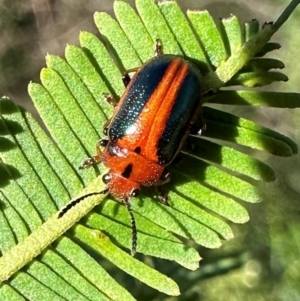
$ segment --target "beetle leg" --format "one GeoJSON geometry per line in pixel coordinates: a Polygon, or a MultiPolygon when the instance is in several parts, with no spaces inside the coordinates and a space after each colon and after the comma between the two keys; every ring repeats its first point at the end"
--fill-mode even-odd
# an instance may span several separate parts
{"type": "Polygon", "coordinates": [[[107,93],[103,93],[103,95],[105,98],[105,99],[108,103],[114,107],[116,107],[118,103],[113,97],[111,94],[107,93]]]}
{"type": "Polygon", "coordinates": [[[169,182],[170,180],[170,174],[165,168],[158,182],[158,186],[164,185],[165,184],[169,182]]]}
{"type": "Polygon", "coordinates": [[[220,92],[212,89],[210,89],[208,90],[202,94],[202,98],[205,98],[213,96],[219,93],[220,92]]]}
{"type": "Polygon", "coordinates": [[[129,72],[127,71],[125,71],[122,77],[122,80],[125,87],[127,87],[127,86],[131,80],[130,75],[129,77],[129,72]]]}
{"type": "Polygon", "coordinates": [[[111,117],[110,119],[108,119],[105,123],[103,127],[103,133],[106,137],[108,134],[108,129],[111,121],[111,117]]]}
{"type": "Polygon", "coordinates": [[[188,130],[187,130],[186,134],[192,136],[201,136],[206,129],[207,128],[205,119],[204,118],[200,109],[197,113],[196,115],[197,119],[193,120],[192,121],[189,126],[188,130]]]}
{"type": "MultiPolygon", "coordinates": [[[[113,96],[107,93],[103,93],[104,99],[105,97],[106,102],[113,106],[115,108],[118,104],[118,103],[113,97],[113,96]]],[[[107,131],[111,121],[111,118],[107,120],[103,127],[103,134],[107,136],[107,131]]]]}
{"type": "Polygon", "coordinates": [[[162,191],[161,186],[169,182],[170,180],[170,175],[168,171],[164,170],[164,171],[161,176],[159,180],[155,185],[154,187],[159,199],[162,204],[169,206],[168,199],[168,195],[162,191]]]}
{"type": "Polygon", "coordinates": [[[108,142],[108,140],[102,139],[97,143],[96,148],[97,155],[91,157],[84,160],[79,169],[83,169],[88,168],[93,165],[96,164],[100,163],[102,160],[102,153],[101,148],[107,144],[108,142]]]}
{"type": "Polygon", "coordinates": [[[204,134],[202,133],[206,131],[207,127],[205,120],[201,114],[200,122],[201,120],[201,125],[197,133],[198,136],[202,136],[200,135],[204,134]]]}
{"type": "Polygon", "coordinates": [[[155,186],[155,190],[157,194],[159,201],[164,205],[169,206],[168,199],[168,195],[162,191],[161,186],[155,186]]]}
{"type": "MultiPolygon", "coordinates": [[[[125,87],[127,87],[127,86],[131,80],[130,76],[129,75],[130,73],[135,72],[141,68],[139,67],[135,67],[137,68],[132,68],[125,71],[122,77],[122,81],[123,81],[125,87]]],[[[155,48],[155,56],[157,57],[163,55],[163,47],[162,43],[160,39],[156,39],[155,48]]]]}
{"type": "MultiPolygon", "coordinates": [[[[130,73],[138,71],[141,68],[139,67],[135,67],[137,68],[132,68],[127,70],[123,73],[122,80],[124,84],[125,88],[130,83],[131,79],[131,77],[129,75],[130,73]]],[[[157,57],[163,55],[163,47],[162,43],[160,39],[156,39],[155,48],[155,56],[157,57]]]]}
{"type": "Polygon", "coordinates": [[[138,71],[141,68],[139,67],[135,67],[137,68],[132,68],[127,70],[123,73],[122,80],[124,84],[125,87],[127,87],[127,86],[131,80],[131,77],[129,75],[130,73],[138,71]]]}
{"type": "Polygon", "coordinates": [[[156,39],[155,48],[155,56],[157,57],[163,55],[163,47],[162,43],[160,39],[156,39]]]}

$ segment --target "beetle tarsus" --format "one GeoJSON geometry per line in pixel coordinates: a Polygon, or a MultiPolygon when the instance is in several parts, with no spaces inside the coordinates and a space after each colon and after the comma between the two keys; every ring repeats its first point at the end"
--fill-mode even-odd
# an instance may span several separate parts
{"type": "Polygon", "coordinates": [[[83,162],[79,167],[80,170],[88,168],[100,162],[101,162],[101,157],[98,156],[100,155],[96,155],[94,156],[89,158],[83,161],[83,162]]]}
{"type": "Polygon", "coordinates": [[[95,161],[93,157],[92,157],[90,158],[89,158],[83,161],[81,165],[79,167],[80,170],[88,168],[96,163],[95,162],[95,161]]]}
{"type": "Polygon", "coordinates": [[[127,70],[123,73],[122,80],[125,87],[128,87],[126,86],[130,83],[131,79],[131,76],[130,78],[129,74],[137,71],[141,68],[138,67],[136,68],[132,68],[127,70]]]}
{"type": "Polygon", "coordinates": [[[169,202],[168,201],[168,194],[164,193],[161,188],[160,186],[155,186],[155,190],[157,194],[158,200],[159,198],[160,203],[164,204],[162,205],[170,206],[169,202]]]}
{"type": "Polygon", "coordinates": [[[167,206],[171,206],[170,205],[168,201],[168,195],[163,193],[162,192],[159,196],[159,199],[162,204],[167,206]]]}
{"type": "Polygon", "coordinates": [[[118,103],[113,97],[111,94],[107,93],[103,93],[103,95],[107,103],[108,103],[114,107],[116,107],[118,103]]]}
{"type": "Polygon", "coordinates": [[[200,118],[201,125],[198,131],[197,130],[197,135],[199,136],[203,135],[203,134],[207,129],[207,127],[205,119],[204,119],[202,115],[200,118]]]}
{"type": "Polygon", "coordinates": [[[160,39],[156,39],[155,48],[155,56],[157,57],[163,55],[163,47],[162,43],[160,39]]]}
{"type": "Polygon", "coordinates": [[[128,71],[127,71],[123,74],[122,79],[123,83],[126,88],[127,86],[131,80],[131,79],[129,75],[128,71]]]}

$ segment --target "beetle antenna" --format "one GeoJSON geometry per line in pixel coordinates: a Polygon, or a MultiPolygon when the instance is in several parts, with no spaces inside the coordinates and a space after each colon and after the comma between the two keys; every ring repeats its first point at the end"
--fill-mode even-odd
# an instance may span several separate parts
{"type": "Polygon", "coordinates": [[[100,192],[97,192],[89,193],[78,198],[74,200],[65,206],[58,214],[58,218],[60,218],[66,214],[71,208],[75,206],[83,200],[88,197],[102,194],[106,194],[108,191],[108,189],[106,189],[100,192]]]}
{"type": "Polygon", "coordinates": [[[137,242],[137,233],[136,224],[134,216],[130,202],[127,200],[125,200],[124,203],[126,207],[128,210],[130,216],[132,232],[132,240],[131,255],[134,256],[136,252],[137,242]]]}

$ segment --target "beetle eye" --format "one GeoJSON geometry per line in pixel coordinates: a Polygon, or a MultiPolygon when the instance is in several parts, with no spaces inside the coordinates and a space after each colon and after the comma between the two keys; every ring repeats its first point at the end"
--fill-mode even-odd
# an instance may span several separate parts
{"type": "Polygon", "coordinates": [[[131,193],[131,197],[135,197],[139,195],[140,190],[138,189],[134,189],[131,193]]]}
{"type": "Polygon", "coordinates": [[[105,174],[104,176],[103,174],[102,181],[105,183],[103,184],[108,184],[108,183],[111,179],[111,178],[110,174],[105,174]]]}

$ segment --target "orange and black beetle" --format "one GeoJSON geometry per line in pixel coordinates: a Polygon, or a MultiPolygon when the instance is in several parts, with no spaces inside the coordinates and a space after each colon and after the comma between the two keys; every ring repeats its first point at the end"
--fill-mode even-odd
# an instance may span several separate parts
{"type": "MultiPolygon", "coordinates": [[[[85,168],[101,161],[110,171],[102,177],[107,189],[102,193],[109,193],[121,200],[129,210],[131,217],[133,234],[132,245],[132,255],[136,249],[136,227],[129,201],[131,197],[136,196],[142,186],[153,186],[157,187],[169,181],[169,177],[164,168],[169,165],[179,151],[190,130],[191,126],[201,107],[201,96],[202,92],[201,77],[198,69],[189,61],[175,55],[162,54],[161,45],[157,43],[156,56],[144,64],[135,74],[131,80],[126,72],[123,78],[127,87],[120,100],[111,119],[104,128],[104,132],[109,139],[101,140],[97,146],[97,155],[84,161],[82,167],[85,168]],[[102,152],[100,147],[106,147],[102,152]]],[[[88,196],[100,193],[92,193],[72,202],[61,211],[59,217],[63,216],[70,208],[88,196]]]]}

